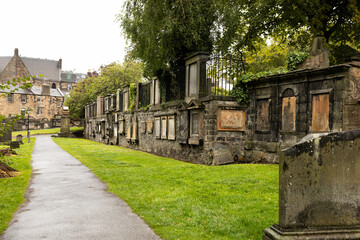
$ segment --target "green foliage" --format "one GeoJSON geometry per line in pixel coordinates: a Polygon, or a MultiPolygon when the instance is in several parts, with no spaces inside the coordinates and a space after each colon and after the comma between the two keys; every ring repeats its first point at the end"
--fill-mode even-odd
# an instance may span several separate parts
{"type": "Polygon", "coordinates": [[[115,146],[106,145],[83,139],[73,139],[57,138],[53,140],[93,171],[99,178],[107,183],[110,192],[114,193],[126,202],[136,214],[140,215],[149,226],[163,239],[197,239],[261,239],[264,229],[278,222],[278,165],[243,164],[220,166],[207,166],[187,163],[115,146]]]}
{"type": "Polygon", "coordinates": [[[139,62],[129,61],[125,61],[122,65],[113,63],[105,67],[101,67],[101,73],[99,74],[96,73],[82,81],[78,83],[77,87],[73,89],[70,93],[70,97],[65,100],[65,105],[69,107],[70,113],[70,117],[73,119],[79,119],[84,118],[84,110],[86,105],[97,100],[96,99],[99,95],[105,96],[109,94],[115,94],[118,89],[123,87],[123,86],[142,81],[143,68],[143,64],[139,62]]]}
{"type": "Polygon", "coordinates": [[[287,69],[290,71],[295,70],[299,64],[300,64],[305,61],[305,60],[309,55],[309,54],[305,52],[294,51],[289,53],[286,59],[287,65],[287,69]]]}
{"type": "Polygon", "coordinates": [[[260,78],[268,76],[283,73],[287,71],[283,69],[278,69],[280,70],[274,70],[256,73],[250,73],[242,75],[240,79],[236,82],[235,86],[231,92],[230,95],[236,97],[237,102],[241,104],[245,104],[249,102],[248,92],[247,87],[247,83],[260,79],[260,78]]]}
{"type": "Polygon", "coordinates": [[[220,87],[218,88],[214,88],[214,86],[211,90],[211,94],[214,95],[226,96],[230,95],[230,91],[226,89],[220,87]]]}
{"type": "Polygon", "coordinates": [[[211,35],[211,31],[215,18],[215,13],[212,7],[212,1],[194,0],[169,1],[167,0],[153,1],[143,0],[126,0],[123,12],[116,17],[118,19],[125,35],[130,42],[131,52],[130,50],[131,57],[142,60],[145,65],[145,75],[151,77],[156,76],[160,79],[160,75],[163,70],[169,70],[175,73],[179,67],[184,67],[184,58],[191,53],[197,51],[212,51],[213,41],[211,35]]]}
{"type": "Polygon", "coordinates": [[[216,48],[224,52],[230,50],[235,52],[239,51],[256,49],[256,43],[260,42],[269,37],[277,37],[291,41],[297,44],[304,44],[308,45],[311,43],[313,36],[320,35],[324,36],[327,43],[337,43],[347,41],[358,45],[360,38],[360,1],[356,0],[341,0],[337,1],[329,0],[257,0],[253,1],[239,0],[232,1],[222,0],[218,0],[214,2],[218,21],[216,31],[217,35],[216,48]]]}
{"type": "Polygon", "coordinates": [[[330,54],[330,64],[332,65],[341,64],[346,62],[349,61],[350,57],[356,56],[360,56],[360,48],[358,49],[357,49],[346,44],[342,44],[340,45],[330,46],[331,51],[330,54]]]}
{"type": "Polygon", "coordinates": [[[129,90],[129,99],[130,99],[128,111],[131,112],[132,112],[136,105],[136,99],[137,89],[137,85],[136,83],[132,83],[131,85],[130,83],[129,90]]]}
{"type": "Polygon", "coordinates": [[[272,71],[277,70],[286,69],[286,57],[291,48],[289,42],[285,41],[281,41],[275,38],[272,38],[267,41],[260,41],[254,44],[254,50],[243,50],[241,53],[245,60],[245,67],[246,73],[254,73],[272,71]]]}
{"type": "Polygon", "coordinates": [[[35,138],[31,138],[31,143],[27,143],[27,138],[23,139],[24,144],[21,148],[16,150],[18,155],[7,157],[5,157],[5,161],[9,163],[12,162],[11,167],[21,172],[19,176],[12,178],[8,178],[0,179],[0,236],[7,227],[12,217],[21,204],[25,201],[24,195],[26,191],[30,177],[31,173],[31,156],[32,152],[35,142],[35,138]]]}

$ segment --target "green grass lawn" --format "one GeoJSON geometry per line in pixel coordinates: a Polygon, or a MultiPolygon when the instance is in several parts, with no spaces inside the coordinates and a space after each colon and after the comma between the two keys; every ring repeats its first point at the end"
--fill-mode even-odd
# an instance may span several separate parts
{"type": "Polygon", "coordinates": [[[35,141],[35,138],[31,138],[31,143],[27,143],[27,137],[24,141],[24,145],[21,145],[20,149],[14,149],[19,154],[17,155],[4,158],[9,162],[9,166],[21,171],[20,175],[16,177],[12,178],[0,179],[0,235],[7,227],[13,215],[18,208],[24,201],[24,194],[30,178],[31,172],[31,163],[30,165],[31,156],[35,141]]]}
{"type": "Polygon", "coordinates": [[[124,148],[102,144],[83,139],[55,138],[55,142],[91,169],[99,178],[107,183],[110,191],[128,203],[134,212],[141,216],[158,235],[164,239],[262,239],[263,230],[273,224],[278,222],[278,165],[258,165],[250,164],[218,166],[211,166],[195,165],[124,148]]]}
{"type": "MultiPolygon", "coordinates": [[[[35,130],[30,130],[30,134],[31,136],[41,134],[55,134],[60,132],[60,128],[53,128],[49,129],[45,129],[35,130]]],[[[27,131],[14,131],[16,132],[12,132],[12,137],[15,137],[20,134],[25,137],[27,136],[27,131]]],[[[70,130],[71,132],[81,130],[83,130],[83,127],[71,127],[70,130]]]]}

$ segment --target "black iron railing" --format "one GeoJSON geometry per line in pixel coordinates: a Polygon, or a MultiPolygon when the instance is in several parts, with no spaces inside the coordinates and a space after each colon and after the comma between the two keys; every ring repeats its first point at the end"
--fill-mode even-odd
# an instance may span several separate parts
{"type": "Polygon", "coordinates": [[[208,60],[206,64],[206,72],[207,84],[211,84],[211,95],[222,96],[229,96],[231,91],[234,87],[236,82],[240,77],[244,69],[243,62],[241,59],[236,58],[230,55],[224,55],[226,56],[218,55],[211,55],[208,60]]]}

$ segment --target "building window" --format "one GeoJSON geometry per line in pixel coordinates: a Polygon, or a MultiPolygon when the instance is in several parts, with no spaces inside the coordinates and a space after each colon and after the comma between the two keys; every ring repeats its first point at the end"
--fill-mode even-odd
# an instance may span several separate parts
{"type": "Polygon", "coordinates": [[[14,94],[10,93],[12,94],[8,94],[8,102],[12,103],[13,102],[14,94]]]}
{"type": "Polygon", "coordinates": [[[57,107],[60,108],[61,106],[61,100],[59,98],[57,101],[57,107]]]}
{"type": "Polygon", "coordinates": [[[26,109],[24,108],[22,108],[21,111],[21,116],[24,117],[26,113],[26,109]]]}
{"type": "Polygon", "coordinates": [[[27,101],[27,96],[25,95],[21,95],[21,103],[25,104],[27,101]]]}
{"type": "Polygon", "coordinates": [[[67,81],[71,81],[72,79],[72,75],[71,74],[67,74],[67,81]]]}
{"type": "Polygon", "coordinates": [[[37,115],[41,115],[42,111],[41,107],[38,107],[37,110],[37,115]]]}
{"type": "Polygon", "coordinates": [[[71,89],[72,84],[68,84],[68,91],[72,90],[71,89]]]}
{"type": "Polygon", "coordinates": [[[38,96],[37,98],[37,102],[41,102],[41,96],[38,96]]]}
{"type": "Polygon", "coordinates": [[[54,112],[52,108],[50,111],[51,116],[52,115],[53,115],[54,112]]]}
{"type": "Polygon", "coordinates": [[[54,89],[56,89],[56,85],[57,84],[53,83],[51,88],[54,89]]]}

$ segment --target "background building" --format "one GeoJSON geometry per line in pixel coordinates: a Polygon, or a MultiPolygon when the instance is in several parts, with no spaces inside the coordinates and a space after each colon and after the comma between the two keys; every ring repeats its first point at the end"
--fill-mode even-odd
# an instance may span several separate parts
{"type": "MultiPolygon", "coordinates": [[[[19,56],[19,50],[15,49],[13,57],[0,57],[0,84],[5,84],[15,78],[22,78],[26,76],[38,76],[31,79],[32,87],[25,89],[18,89],[13,93],[9,95],[4,95],[0,96],[0,114],[9,117],[20,114],[24,114],[26,109],[30,109],[29,115],[30,119],[29,123],[30,129],[34,129],[54,127],[60,126],[60,111],[63,105],[65,98],[68,93],[76,84],[80,80],[80,76],[85,76],[85,74],[77,74],[71,73],[71,80],[62,78],[62,59],[57,60],[53,60],[23,57],[19,56]]],[[[14,130],[26,129],[27,122],[24,120],[18,122],[17,126],[14,126],[14,130]]],[[[15,89],[13,85],[8,91],[15,89]]],[[[66,76],[70,74],[64,73],[66,76]]]]}

